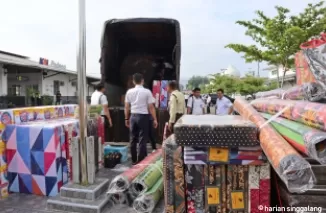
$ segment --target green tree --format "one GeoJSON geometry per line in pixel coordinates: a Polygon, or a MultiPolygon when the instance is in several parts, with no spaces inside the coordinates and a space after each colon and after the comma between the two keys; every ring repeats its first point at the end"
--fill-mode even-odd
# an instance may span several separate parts
{"type": "Polygon", "coordinates": [[[205,85],[209,83],[209,81],[208,77],[202,76],[195,76],[191,77],[188,81],[186,88],[189,90],[191,90],[197,87],[199,88],[203,88],[205,85]]]}
{"type": "Polygon", "coordinates": [[[241,79],[237,84],[237,92],[244,96],[251,95],[253,98],[256,92],[265,91],[271,90],[277,88],[277,86],[276,82],[272,82],[268,85],[267,83],[266,85],[266,80],[265,78],[255,77],[251,75],[247,75],[247,76],[241,79]]]}
{"type": "Polygon", "coordinates": [[[225,94],[232,95],[236,93],[237,91],[237,85],[240,79],[232,76],[216,74],[212,74],[211,77],[210,82],[205,89],[207,91],[209,91],[209,93],[214,93],[220,88],[224,90],[225,94]]]}
{"type": "MultiPolygon", "coordinates": [[[[225,48],[230,48],[239,53],[244,53],[243,57],[248,63],[256,61],[259,63],[265,61],[271,65],[280,66],[283,68],[283,74],[281,86],[283,86],[284,76],[288,70],[294,67],[294,55],[300,48],[300,44],[321,33],[326,29],[326,7],[324,7],[324,1],[316,4],[308,4],[307,8],[301,13],[295,16],[289,16],[290,10],[286,8],[278,6],[275,7],[277,11],[277,15],[273,17],[268,17],[261,11],[257,11],[256,13],[258,17],[250,21],[237,21],[236,23],[247,28],[246,33],[247,36],[251,37],[256,44],[254,45],[232,44],[228,44],[225,48]]],[[[278,75],[278,85],[280,80],[278,75]]]]}

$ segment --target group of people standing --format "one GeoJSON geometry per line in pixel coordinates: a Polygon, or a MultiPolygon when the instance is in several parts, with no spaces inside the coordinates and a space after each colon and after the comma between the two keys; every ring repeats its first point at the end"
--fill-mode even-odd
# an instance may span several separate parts
{"type": "MultiPolygon", "coordinates": [[[[190,114],[197,115],[210,114],[210,106],[211,98],[209,95],[207,98],[205,103],[205,101],[201,96],[201,92],[200,88],[195,88],[192,92],[187,101],[187,113],[190,114]],[[206,106],[207,110],[205,111],[206,106]]],[[[224,90],[222,89],[218,89],[217,92],[217,96],[214,114],[219,115],[229,115],[233,113],[233,105],[231,101],[227,98],[224,95],[224,90]]]]}
{"type": "MultiPolygon", "coordinates": [[[[142,74],[137,73],[133,75],[133,82],[135,87],[128,90],[125,96],[125,107],[124,111],[125,119],[125,125],[130,131],[130,148],[132,161],[133,165],[137,164],[147,156],[147,142],[151,141],[153,150],[157,149],[154,136],[154,129],[157,128],[158,124],[155,107],[155,100],[150,90],[144,87],[144,78],[142,74]],[[137,149],[137,143],[138,145],[138,152],[137,149]]],[[[186,114],[201,115],[205,114],[205,103],[201,97],[199,88],[195,88],[192,95],[188,99],[187,107],[184,94],[178,90],[178,83],[174,81],[170,81],[168,84],[167,90],[170,95],[170,99],[168,107],[169,114],[168,129],[172,134],[174,125],[182,115],[186,114]]],[[[106,97],[104,94],[104,87],[101,83],[97,87],[91,98],[91,105],[103,105],[103,110],[102,114],[105,119],[105,121],[109,126],[113,126],[108,108],[108,102],[106,97]]],[[[223,96],[223,90],[219,89],[217,92],[218,97],[216,103],[216,115],[224,115],[231,114],[233,110],[231,101],[223,96]]]]}

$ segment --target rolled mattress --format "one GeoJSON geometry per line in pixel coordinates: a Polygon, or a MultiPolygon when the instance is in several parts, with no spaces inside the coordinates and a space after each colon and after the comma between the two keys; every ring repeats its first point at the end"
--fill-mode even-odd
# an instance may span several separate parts
{"type": "Polygon", "coordinates": [[[240,98],[237,98],[234,104],[239,113],[244,117],[249,119],[257,125],[260,129],[260,144],[266,156],[278,175],[286,185],[289,191],[292,193],[294,192],[301,193],[310,189],[314,186],[315,182],[315,177],[312,171],[310,164],[274,129],[270,126],[260,114],[246,101],[240,98]]]}
{"type": "Polygon", "coordinates": [[[201,116],[193,115],[183,115],[177,122],[174,127],[175,138],[178,145],[183,146],[208,146],[231,147],[242,147],[255,146],[259,145],[258,138],[258,129],[254,123],[239,116],[233,116],[199,115],[201,116]]]}

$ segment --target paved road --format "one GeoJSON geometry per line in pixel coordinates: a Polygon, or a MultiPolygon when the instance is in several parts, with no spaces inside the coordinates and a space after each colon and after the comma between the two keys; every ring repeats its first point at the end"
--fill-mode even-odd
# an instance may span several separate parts
{"type": "MultiPolygon", "coordinates": [[[[46,205],[47,197],[25,194],[14,193],[10,195],[7,199],[0,200],[0,213],[64,213],[60,211],[50,211],[46,209],[46,205]]],[[[103,168],[98,172],[97,177],[109,178],[110,180],[122,172],[103,168]]],[[[117,207],[112,207],[108,209],[104,213],[136,213],[133,209],[129,207],[121,207],[115,206],[117,207]]],[[[158,204],[154,212],[152,213],[164,213],[164,203],[162,199],[158,204]]]]}

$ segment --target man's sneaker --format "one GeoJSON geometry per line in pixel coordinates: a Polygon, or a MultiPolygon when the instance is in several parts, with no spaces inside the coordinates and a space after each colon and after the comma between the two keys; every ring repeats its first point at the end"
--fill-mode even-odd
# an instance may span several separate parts
{"type": "Polygon", "coordinates": [[[152,152],[152,153],[156,152],[156,150],[155,148],[152,152]]]}

